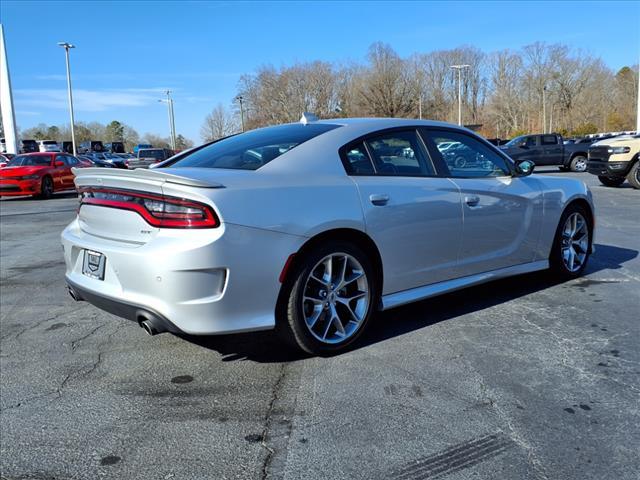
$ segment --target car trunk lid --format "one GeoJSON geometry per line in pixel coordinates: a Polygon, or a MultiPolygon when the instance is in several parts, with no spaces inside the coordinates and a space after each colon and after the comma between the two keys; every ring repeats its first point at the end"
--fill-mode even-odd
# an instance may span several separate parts
{"type": "Polygon", "coordinates": [[[81,230],[90,235],[114,241],[140,245],[147,243],[157,235],[161,227],[150,224],[149,219],[157,223],[153,211],[167,199],[162,185],[172,184],[176,187],[220,188],[224,186],[218,182],[200,180],[166,172],[166,170],[133,170],[90,168],[74,169],[75,181],[81,200],[81,206],[78,213],[78,219],[81,230]]]}

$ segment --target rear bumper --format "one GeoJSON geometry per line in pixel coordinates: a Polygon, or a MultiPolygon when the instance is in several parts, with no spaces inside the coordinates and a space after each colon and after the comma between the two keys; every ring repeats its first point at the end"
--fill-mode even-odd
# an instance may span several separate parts
{"type": "Polygon", "coordinates": [[[141,321],[153,318],[162,324],[165,331],[176,333],[181,333],[180,329],[178,328],[162,315],[154,311],[147,307],[127,302],[120,299],[113,298],[93,292],[75,283],[67,278],[66,280],[69,290],[73,292],[72,295],[76,301],[86,301],[99,308],[105,311],[120,317],[140,323],[141,321]]]}
{"type": "Polygon", "coordinates": [[[82,230],[77,218],[61,233],[66,267],[66,281],[78,296],[101,309],[122,317],[136,321],[147,312],[161,319],[169,331],[198,335],[219,334],[270,329],[275,326],[275,308],[280,289],[279,276],[289,255],[299,249],[305,239],[301,237],[223,223],[219,228],[194,230],[161,229],[155,237],[145,244],[118,242],[89,234],[82,230]],[[85,249],[101,253],[106,257],[104,281],[82,274],[85,249]]]}

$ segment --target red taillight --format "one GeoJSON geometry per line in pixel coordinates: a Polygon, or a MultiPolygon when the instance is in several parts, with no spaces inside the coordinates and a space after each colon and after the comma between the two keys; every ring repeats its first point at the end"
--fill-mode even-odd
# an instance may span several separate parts
{"type": "Polygon", "coordinates": [[[79,189],[80,207],[84,205],[92,205],[133,211],[139,214],[150,225],[161,228],[214,228],[220,225],[217,215],[210,206],[194,201],[181,198],[158,195],[150,193],[127,190],[96,187],[84,187],[79,189]]]}

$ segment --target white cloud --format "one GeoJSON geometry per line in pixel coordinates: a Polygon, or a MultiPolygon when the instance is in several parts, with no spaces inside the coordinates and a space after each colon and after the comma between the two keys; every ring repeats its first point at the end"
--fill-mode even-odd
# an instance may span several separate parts
{"type": "MultiPolygon", "coordinates": [[[[145,89],[97,90],[73,89],[74,110],[91,112],[102,111],[118,108],[147,106],[156,103],[164,89],[158,88],[145,89]]],[[[16,105],[24,106],[35,106],[39,108],[58,109],[64,109],[68,108],[67,89],[18,89],[14,91],[16,105]]]]}
{"type": "Polygon", "coordinates": [[[41,115],[41,112],[33,111],[29,111],[19,110],[15,112],[17,113],[15,114],[22,116],[37,116],[41,115]]]}

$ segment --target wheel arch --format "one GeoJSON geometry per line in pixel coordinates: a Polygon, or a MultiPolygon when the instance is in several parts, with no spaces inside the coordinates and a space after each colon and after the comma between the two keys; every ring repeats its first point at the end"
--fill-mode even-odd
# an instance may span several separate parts
{"type": "MultiPolygon", "coordinates": [[[[384,273],[382,259],[379,249],[371,237],[364,232],[353,228],[335,228],[318,233],[310,238],[293,254],[289,258],[286,264],[283,268],[281,279],[281,285],[276,306],[276,326],[284,311],[281,309],[286,307],[286,293],[288,289],[295,280],[294,273],[307,253],[311,251],[317,246],[328,241],[343,241],[351,243],[360,248],[367,254],[373,265],[376,277],[377,295],[381,295],[384,278],[384,273]]],[[[376,308],[380,307],[376,304],[376,308]]]]}

